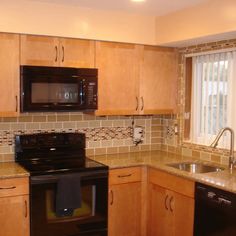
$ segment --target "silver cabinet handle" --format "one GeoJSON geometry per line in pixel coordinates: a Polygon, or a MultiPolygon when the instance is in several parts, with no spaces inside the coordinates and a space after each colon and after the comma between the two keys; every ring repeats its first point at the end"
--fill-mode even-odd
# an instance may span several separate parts
{"type": "Polygon", "coordinates": [[[114,195],[112,190],[110,190],[111,196],[111,200],[110,205],[113,205],[114,199],[114,195]]]}
{"type": "Polygon", "coordinates": [[[164,205],[165,205],[165,209],[168,210],[167,201],[169,196],[167,195],[166,194],[164,205]]]}
{"type": "Polygon", "coordinates": [[[123,178],[132,176],[132,174],[129,174],[125,175],[118,175],[119,178],[123,178]]]}
{"type": "Polygon", "coordinates": [[[64,62],[65,54],[64,46],[62,46],[62,62],[64,62]]]}
{"type": "Polygon", "coordinates": [[[58,58],[58,48],[59,47],[55,46],[55,50],[56,54],[55,58],[55,62],[57,62],[58,58]]]}
{"type": "Polygon", "coordinates": [[[144,107],[144,100],[142,95],[141,100],[142,106],[141,107],[141,111],[143,111],[144,107]]]}
{"type": "Polygon", "coordinates": [[[136,109],[134,110],[138,111],[139,103],[138,97],[136,95],[136,109]]]}
{"type": "Polygon", "coordinates": [[[9,190],[17,188],[15,187],[17,186],[12,186],[10,187],[0,187],[0,190],[9,190]]]}
{"type": "Polygon", "coordinates": [[[173,195],[172,197],[171,195],[169,203],[171,213],[172,211],[173,213],[172,203],[173,199],[173,195]]]}
{"type": "Polygon", "coordinates": [[[24,202],[25,210],[25,214],[24,215],[26,219],[28,216],[28,205],[26,200],[24,202]]]}
{"type": "Polygon", "coordinates": [[[16,107],[15,108],[16,112],[18,112],[18,96],[16,94],[15,99],[16,103],[16,107]]]}

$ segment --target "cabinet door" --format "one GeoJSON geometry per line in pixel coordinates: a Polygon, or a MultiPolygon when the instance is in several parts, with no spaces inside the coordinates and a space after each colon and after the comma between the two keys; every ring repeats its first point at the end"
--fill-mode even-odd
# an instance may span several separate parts
{"type": "Polygon", "coordinates": [[[149,198],[148,207],[148,225],[147,229],[148,233],[148,236],[169,236],[173,235],[173,220],[169,207],[169,203],[170,193],[166,189],[154,184],[150,183],[148,187],[149,198]]]}
{"type": "Polygon", "coordinates": [[[95,64],[99,71],[98,86],[98,108],[97,115],[129,115],[138,113],[138,90],[139,84],[140,50],[140,46],[132,44],[119,43],[101,42],[96,42],[96,64],[95,64]]]}
{"type": "Polygon", "coordinates": [[[29,206],[28,199],[28,195],[21,195],[23,196],[6,197],[0,198],[0,223],[1,221],[0,234],[2,236],[29,236],[29,211],[28,213],[29,206]]]}
{"type": "Polygon", "coordinates": [[[1,95],[0,104],[0,116],[17,116],[19,108],[19,35],[15,34],[7,34],[1,33],[0,36],[0,91],[1,95]]]}
{"type": "Polygon", "coordinates": [[[178,56],[176,50],[171,48],[159,47],[147,46],[143,46],[143,59],[141,67],[140,86],[140,101],[141,105],[140,114],[166,114],[175,112],[176,108],[177,86],[177,70],[178,62],[177,64],[178,56]]]}
{"type": "Polygon", "coordinates": [[[141,220],[141,182],[137,182],[135,183],[131,183],[115,185],[110,186],[109,203],[109,209],[108,228],[109,236],[140,236],[141,220]]]}
{"type": "Polygon", "coordinates": [[[64,38],[60,39],[60,65],[64,67],[73,67],[90,68],[94,68],[95,52],[95,42],[91,40],[70,39],[62,39],[64,38]]]}
{"type": "Polygon", "coordinates": [[[194,199],[177,193],[176,192],[172,192],[172,199],[173,199],[170,203],[170,205],[173,211],[173,215],[174,219],[173,218],[174,225],[173,227],[175,236],[191,236],[193,235],[194,215],[194,199]]]}
{"type": "Polygon", "coordinates": [[[21,35],[21,62],[20,60],[21,65],[45,66],[58,66],[60,61],[59,54],[59,39],[55,37],[36,36],[28,35],[21,35]]]}

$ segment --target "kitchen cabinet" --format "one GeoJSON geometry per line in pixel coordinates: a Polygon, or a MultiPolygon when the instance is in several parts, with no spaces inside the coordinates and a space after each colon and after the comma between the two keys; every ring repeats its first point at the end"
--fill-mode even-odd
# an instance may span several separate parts
{"type": "Polygon", "coordinates": [[[6,179],[0,180],[0,220],[1,224],[0,231],[0,235],[9,236],[29,236],[29,187],[28,178],[13,178],[11,179],[6,179]]]}
{"type": "Polygon", "coordinates": [[[98,89],[98,111],[95,113],[98,115],[125,115],[138,114],[138,102],[139,76],[140,70],[139,72],[140,65],[139,67],[141,53],[140,50],[140,46],[133,44],[118,43],[108,42],[102,42],[96,41],[96,63],[95,65],[98,70],[98,76],[99,80],[98,89]]]}
{"type": "Polygon", "coordinates": [[[94,47],[95,42],[91,40],[72,39],[66,38],[51,37],[41,36],[25,35],[21,35],[21,65],[46,66],[52,66],[73,67],[94,68],[94,47]]]}
{"type": "Polygon", "coordinates": [[[143,114],[168,114],[176,112],[177,103],[177,83],[178,71],[177,73],[178,65],[178,54],[175,48],[171,48],[161,47],[147,46],[143,46],[142,55],[143,53],[140,69],[140,86],[139,95],[141,104],[140,113],[143,114]]]}
{"type": "Polygon", "coordinates": [[[0,91],[1,95],[0,104],[0,116],[5,117],[13,117],[18,115],[19,111],[19,34],[12,34],[0,33],[0,91]]]}
{"type": "Polygon", "coordinates": [[[172,236],[170,235],[177,236],[193,236],[194,210],[194,182],[178,177],[162,172],[150,168],[148,175],[148,195],[149,199],[148,204],[148,221],[147,228],[149,236],[172,236]]]}
{"type": "Polygon", "coordinates": [[[110,171],[109,176],[109,197],[108,232],[109,236],[140,236],[142,224],[141,219],[142,208],[141,204],[142,200],[141,201],[142,193],[141,168],[136,167],[132,168],[115,169],[110,171]]]}
{"type": "Polygon", "coordinates": [[[174,48],[155,47],[140,45],[120,43],[102,42],[96,42],[96,62],[95,66],[99,69],[99,84],[98,91],[99,95],[97,115],[127,115],[150,114],[168,114],[176,112],[177,76],[177,52],[174,48]]]}

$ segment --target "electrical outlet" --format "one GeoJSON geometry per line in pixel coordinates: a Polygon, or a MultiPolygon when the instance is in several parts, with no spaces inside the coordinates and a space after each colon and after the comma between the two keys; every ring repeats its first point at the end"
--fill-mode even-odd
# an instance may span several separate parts
{"type": "Polygon", "coordinates": [[[142,143],[143,133],[143,128],[141,127],[134,127],[133,130],[133,141],[135,145],[136,143],[136,145],[140,143],[141,141],[142,143]]]}

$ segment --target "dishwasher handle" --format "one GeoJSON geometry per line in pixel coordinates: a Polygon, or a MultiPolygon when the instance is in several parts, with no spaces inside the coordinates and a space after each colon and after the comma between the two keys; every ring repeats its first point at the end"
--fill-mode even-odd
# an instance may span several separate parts
{"type": "Polygon", "coordinates": [[[228,208],[228,207],[232,208],[236,208],[236,195],[233,193],[228,192],[224,190],[219,189],[209,186],[201,184],[197,184],[196,186],[195,197],[196,200],[200,200],[206,202],[211,205],[213,206],[213,205],[217,207],[223,207],[228,208]]]}

